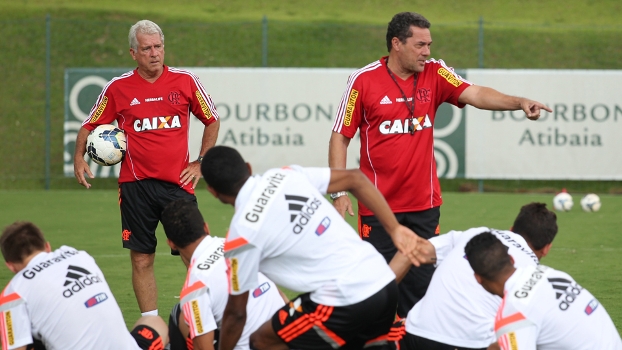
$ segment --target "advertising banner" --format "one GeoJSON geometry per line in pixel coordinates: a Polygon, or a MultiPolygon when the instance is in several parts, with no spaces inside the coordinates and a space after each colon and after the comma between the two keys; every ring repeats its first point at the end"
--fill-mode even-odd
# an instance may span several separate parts
{"type": "Polygon", "coordinates": [[[622,102],[618,88],[622,78],[622,72],[597,70],[467,70],[468,79],[475,84],[491,87],[510,95],[527,97],[541,102],[553,109],[552,113],[542,111],[539,121],[529,121],[523,111],[505,112],[481,110],[467,106],[466,141],[466,174],[467,178],[490,179],[553,179],[622,180],[622,159],[619,154],[622,149],[622,102]]]}

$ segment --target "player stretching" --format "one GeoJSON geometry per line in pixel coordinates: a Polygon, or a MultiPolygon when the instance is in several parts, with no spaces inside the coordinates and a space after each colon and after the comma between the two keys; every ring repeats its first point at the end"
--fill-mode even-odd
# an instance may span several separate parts
{"type": "MultiPolygon", "coordinates": [[[[185,339],[189,336],[195,349],[214,349],[214,341],[218,339],[216,330],[221,323],[228,296],[226,266],[224,255],[224,239],[210,236],[207,225],[195,203],[182,199],[178,199],[168,204],[162,213],[162,222],[170,248],[179,250],[182,261],[188,266],[187,278],[180,296],[183,321],[179,318],[181,309],[177,306],[169,324],[172,349],[178,350],[186,347],[185,339]],[[171,328],[171,324],[180,325],[179,329],[171,328]],[[173,335],[181,332],[181,336],[173,335]]],[[[240,338],[235,347],[236,350],[249,349],[249,336],[285,304],[283,298],[276,285],[262,274],[258,272],[257,283],[247,304],[248,317],[240,338]]]]}
{"type": "Polygon", "coordinates": [[[409,244],[418,244],[422,239],[398,223],[381,194],[359,170],[333,170],[326,168],[303,168],[296,166],[269,170],[262,175],[251,176],[251,168],[236,150],[217,145],[206,153],[201,170],[211,193],[221,201],[236,207],[225,245],[230,285],[230,294],[223,318],[219,348],[223,350],[231,350],[240,336],[246,317],[246,306],[249,292],[258,285],[257,272],[260,271],[281,286],[303,293],[276,313],[251,336],[251,347],[255,349],[331,349],[336,348],[361,349],[365,342],[388,332],[394,318],[397,304],[397,288],[394,275],[382,256],[368,243],[361,240],[358,235],[323,196],[328,192],[349,190],[374,212],[401,250],[406,251],[409,244]]]}
{"type": "Polygon", "coordinates": [[[561,349],[569,350],[580,349],[599,349],[618,350],[622,349],[622,341],[611,319],[605,309],[592,294],[581,286],[569,274],[541,265],[516,269],[506,247],[492,233],[483,233],[472,238],[465,248],[468,260],[475,273],[475,278],[488,292],[503,298],[495,319],[495,330],[501,350],[534,349],[544,350],[561,349]]]}
{"type": "Polygon", "coordinates": [[[15,275],[0,295],[0,329],[3,349],[26,349],[29,344],[36,343],[36,349],[132,349],[162,350],[168,342],[167,326],[159,316],[145,316],[139,319],[131,333],[127,329],[120,309],[101,271],[92,257],[85,252],[65,245],[53,251],[37,226],[28,222],[17,222],[5,228],[0,239],[0,246],[7,266],[15,275]]]}

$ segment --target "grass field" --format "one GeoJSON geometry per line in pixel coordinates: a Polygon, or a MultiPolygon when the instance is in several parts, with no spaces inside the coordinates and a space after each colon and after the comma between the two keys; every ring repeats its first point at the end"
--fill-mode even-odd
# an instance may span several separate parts
{"type": "MultiPolygon", "coordinates": [[[[113,190],[53,190],[49,191],[0,191],[0,224],[2,228],[16,220],[30,220],[40,226],[54,248],[66,244],[88,252],[94,257],[103,271],[122,309],[128,327],[140,316],[131,285],[129,253],[121,247],[119,210],[117,203],[117,192],[113,190]]],[[[574,194],[575,206],[570,212],[558,213],[559,232],[549,256],[543,258],[543,264],[568,272],[584,287],[591,291],[607,309],[617,327],[618,331],[622,331],[622,301],[619,290],[622,285],[622,236],[619,231],[622,200],[621,196],[601,195],[602,209],[596,213],[584,213],[578,205],[581,194],[574,194]]],[[[481,226],[503,229],[509,228],[522,205],[532,201],[551,202],[553,195],[518,194],[445,193],[441,219],[441,231],[458,230],[481,226]]],[[[166,316],[174,303],[178,302],[178,296],[185,277],[185,269],[179,258],[170,255],[163,231],[159,228],[156,264],[160,313],[166,316]]],[[[208,194],[201,184],[197,192],[200,208],[214,235],[224,235],[233,212],[233,207],[223,205],[208,194]]],[[[11,277],[10,270],[3,268],[0,272],[0,284],[6,285],[11,277]]],[[[349,218],[350,224],[355,225],[355,218],[349,218]]]]}

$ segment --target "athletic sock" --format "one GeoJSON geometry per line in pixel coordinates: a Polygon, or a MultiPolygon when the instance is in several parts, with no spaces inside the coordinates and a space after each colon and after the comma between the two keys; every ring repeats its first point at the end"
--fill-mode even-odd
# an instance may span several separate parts
{"type": "Polygon", "coordinates": [[[153,310],[146,312],[141,313],[142,316],[158,316],[158,310],[156,309],[154,310],[153,310]]]}

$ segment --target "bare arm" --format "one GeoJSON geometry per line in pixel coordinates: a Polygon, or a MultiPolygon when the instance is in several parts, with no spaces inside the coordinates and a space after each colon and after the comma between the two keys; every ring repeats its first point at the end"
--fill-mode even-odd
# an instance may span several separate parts
{"type": "Polygon", "coordinates": [[[520,97],[512,96],[504,94],[494,89],[481,86],[473,85],[468,87],[463,91],[458,100],[461,103],[468,104],[480,109],[491,110],[523,110],[529,119],[536,120],[539,118],[541,109],[552,112],[550,108],[539,102],[520,97]]]}
{"type": "Polygon", "coordinates": [[[421,257],[418,246],[427,241],[417,235],[411,230],[399,224],[391,209],[383,196],[378,190],[360,170],[356,169],[348,170],[332,169],[328,192],[333,192],[347,190],[351,192],[357,199],[371,210],[390,236],[398,250],[407,256],[414,265],[418,266],[422,263],[428,263],[425,259],[421,257]]]}
{"type": "Polygon", "coordinates": [[[199,350],[214,350],[214,331],[209,332],[196,337],[193,339],[193,343],[194,349],[199,350]]]}
{"type": "MultiPolygon", "coordinates": [[[[390,261],[389,266],[396,276],[397,283],[401,282],[401,281],[406,275],[412,264],[408,257],[398,251],[390,261]]],[[[421,240],[417,247],[418,261],[422,264],[432,264],[436,263],[436,259],[435,248],[428,240],[421,240]]]]}
{"type": "MultiPolygon", "coordinates": [[[[332,132],[329,144],[329,167],[335,169],[346,169],[347,153],[347,149],[351,139],[339,133],[332,132]]],[[[350,216],[354,216],[351,199],[346,195],[336,198],[333,202],[333,204],[342,217],[345,217],[346,210],[350,216]]]]}
{"type": "Polygon", "coordinates": [[[228,301],[224,312],[220,334],[219,350],[233,350],[240,337],[246,321],[246,307],[248,299],[248,292],[238,295],[229,295],[228,301]]]}
{"type": "Polygon", "coordinates": [[[77,135],[75,144],[74,161],[74,174],[79,183],[88,189],[92,186],[87,181],[84,175],[86,173],[90,178],[94,178],[94,176],[89,168],[88,163],[84,160],[84,156],[86,152],[86,144],[87,138],[90,132],[87,128],[81,127],[77,135]]]}
{"type": "MultiPolygon", "coordinates": [[[[203,133],[201,147],[199,155],[202,156],[211,148],[215,145],[217,138],[220,125],[220,120],[216,120],[216,121],[204,127],[204,131],[203,133]]],[[[190,162],[180,175],[180,183],[185,186],[188,182],[193,181],[193,188],[195,188],[201,176],[200,163],[196,160],[190,162]]]]}

